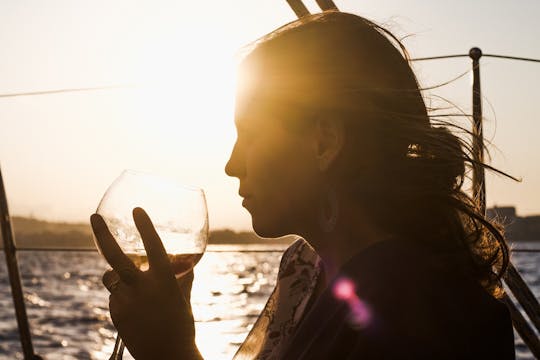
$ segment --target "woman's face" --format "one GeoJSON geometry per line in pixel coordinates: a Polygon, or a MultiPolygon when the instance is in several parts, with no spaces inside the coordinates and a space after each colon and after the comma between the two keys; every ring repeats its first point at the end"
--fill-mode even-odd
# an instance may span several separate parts
{"type": "Polygon", "coordinates": [[[294,131],[285,127],[283,122],[295,120],[286,106],[280,105],[275,101],[267,101],[254,90],[251,94],[241,96],[237,101],[235,116],[237,139],[225,170],[228,175],[239,179],[239,193],[243,200],[242,204],[251,214],[253,227],[256,233],[264,237],[276,237],[294,233],[301,233],[303,228],[308,225],[314,215],[319,173],[314,154],[316,150],[312,130],[308,125],[303,131],[294,131]]]}

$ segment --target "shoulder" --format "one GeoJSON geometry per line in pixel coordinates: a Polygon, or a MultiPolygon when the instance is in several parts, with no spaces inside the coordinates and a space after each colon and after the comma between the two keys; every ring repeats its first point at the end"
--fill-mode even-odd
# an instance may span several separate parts
{"type": "Polygon", "coordinates": [[[411,241],[401,241],[398,239],[378,244],[355,256],[343,269],[341,276],[350,277],[355,283],[358,296],[373,304],[377,308],[381,308],[393,315],[405,317],[409,314],[413,316],[426,315],[420,316],[417,320],[447,317],[456,312],[481,315],[485,312],[500,312],[506,309],[504,305],[492,296],[473,278],[460,269],[445,264],[443,260],[434,254],[411,241]],[[398,312],[393,309],[407,307],[407,312],[398,312]]]}
{"type": "Polygon", "coordinates": [[[493,298],[471,279],[465,278],[458,272],[446,271],[444,267],[434,266],[432,261],[426,261],[425,251],[405,242],[400,243],[396,240],[375,245],[353,257],[319,298],[300,325],[291,341],[287,358],[304,359],[417,359],[464,359],[468,358],[513,359],[513,334],[510,319],[505,306],[493,298]],[[341,289],[337,287],[340,282],[348,285],[341,289]]]}
{"type": "Polygon", "coordinates": [[[284,251],[280,263],[278,275],[278,279],[289,276],[294,272],[294,268],[298,265],[304,265],[310,267],[315,267],[320,262],[320,258],[313,248],[309,244],[306,240],[298,236],[295,241],[284,251]]]}
{"type": "Polygon", "coordinates": [[[458,269],[447,267],[437,261],[437,257],[413,242],[395,240],[380,244],[355,257],[343,271],[355,281],[357,297],[365,302],[372,312],[372,323],[358,335],[362,338],[368,337],[376,344],[385,347],[400,343],[413,353],[437,355],[440,359],[444,354],[486,356],[494,349],[500,351],[503,347],[507,353],[513,352],[513,334],[511,320],[506,306],[486,292],[478,282],[458,269]]]}

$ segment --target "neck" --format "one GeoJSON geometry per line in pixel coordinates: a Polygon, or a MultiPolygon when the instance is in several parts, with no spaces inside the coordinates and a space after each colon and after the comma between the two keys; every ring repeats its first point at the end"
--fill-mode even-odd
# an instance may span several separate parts
{"type": "Polygon", "coordinates": [[[328,280],[332,279],[346,262],[363,250],[376,243],[389,238],[390,234],[377,227],[369,221],[365,215],[364,211],[356,206],[340,206],[340,215],[334,228],[330,231],[323,231],[320,226],[313,226],[311,230],[306,232],[302,235],[317,252],[322,259],[324,264],[325,276],[328,280]]]}

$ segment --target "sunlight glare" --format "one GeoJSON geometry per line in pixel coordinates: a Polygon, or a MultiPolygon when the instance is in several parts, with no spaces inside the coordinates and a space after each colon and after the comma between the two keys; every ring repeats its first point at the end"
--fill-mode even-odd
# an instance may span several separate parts
{"type": "Polygon", "coordinates": [[[200,143],[214,136],[220,137],[218,145],[231,143],[234,135],[233,119],[234,105],[235,79],[234,44],[218,43],[204,35],[187,37],[185,28],[179,36],[152,43],[145,54],[140,60],[140,75],[142,86],[135,93],[133,101],[141,133],[147,134],[151,131],[157,146],[163,146],[164,143],[177,145],[181,142],[182,149],[191,149],[191,151],[205,151],[209,144],[217,145],[209,140],[205,144],[200,143]]]}

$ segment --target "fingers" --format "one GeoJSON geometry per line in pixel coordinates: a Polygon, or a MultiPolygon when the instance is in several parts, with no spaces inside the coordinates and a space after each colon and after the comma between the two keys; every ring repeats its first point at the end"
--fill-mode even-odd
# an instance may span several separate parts
{"type": "MultiPolygon", "coordinates": [[[[113,270],[107,270],[103,275],[102,280],[103,284],[107,289],[110,293],[109,299],[115,299],[116,302],[120,303],[129,304],[133,299],[136,293],[136,288],[129,286],[123,282],[119,275],[113,270]]],[[[138,282],[137,285],[141,285],[138,282]]]]}
{"type": "Polygon", "coordinates": [[[147,213],[141,208],[135,208],[133,211],[133,217],[137,228],[142,238],[147,255],[150,269],[151,269],[161,274],[172,274],[171,266],[165,249],[158,234],[157,233],[147,213]]]}
{"type": "Polygon", "coordinates": [[[120,320],[122,316],[122,309],[118,300],[115,296],[111,295],[109,297],[109,310],[114,326],[118,329],[119,326],[121,322],[120,320]]]}
{"type": "Polygon", "coordinates": [[[120,277],[116,271],[112,270],[107,270],[104,274],[102,278],[102,282],[104,286],[108,289],[110,293],[113,293],[118,287],[121,280],[120,277]]]}
{"type": "Polygon", "coordinates": [[[177,279],[177,283],[183,295],[187,302],[188,303],[190,303],[192,286],[194,278],[194,274],[193,270],[192,270],[187,273],[181,277],[177,279]]]}
{"type": "Polygon", "coordinates": [[[97,240],[98,245],[102,253],[106,260],[126,284],[133,284],[139,271],[128,257],[124,254],[107,227],[106,223],[101,216],[97,214],[93,214],[91,217],[91,223],[93,231],[97,240]]]}

